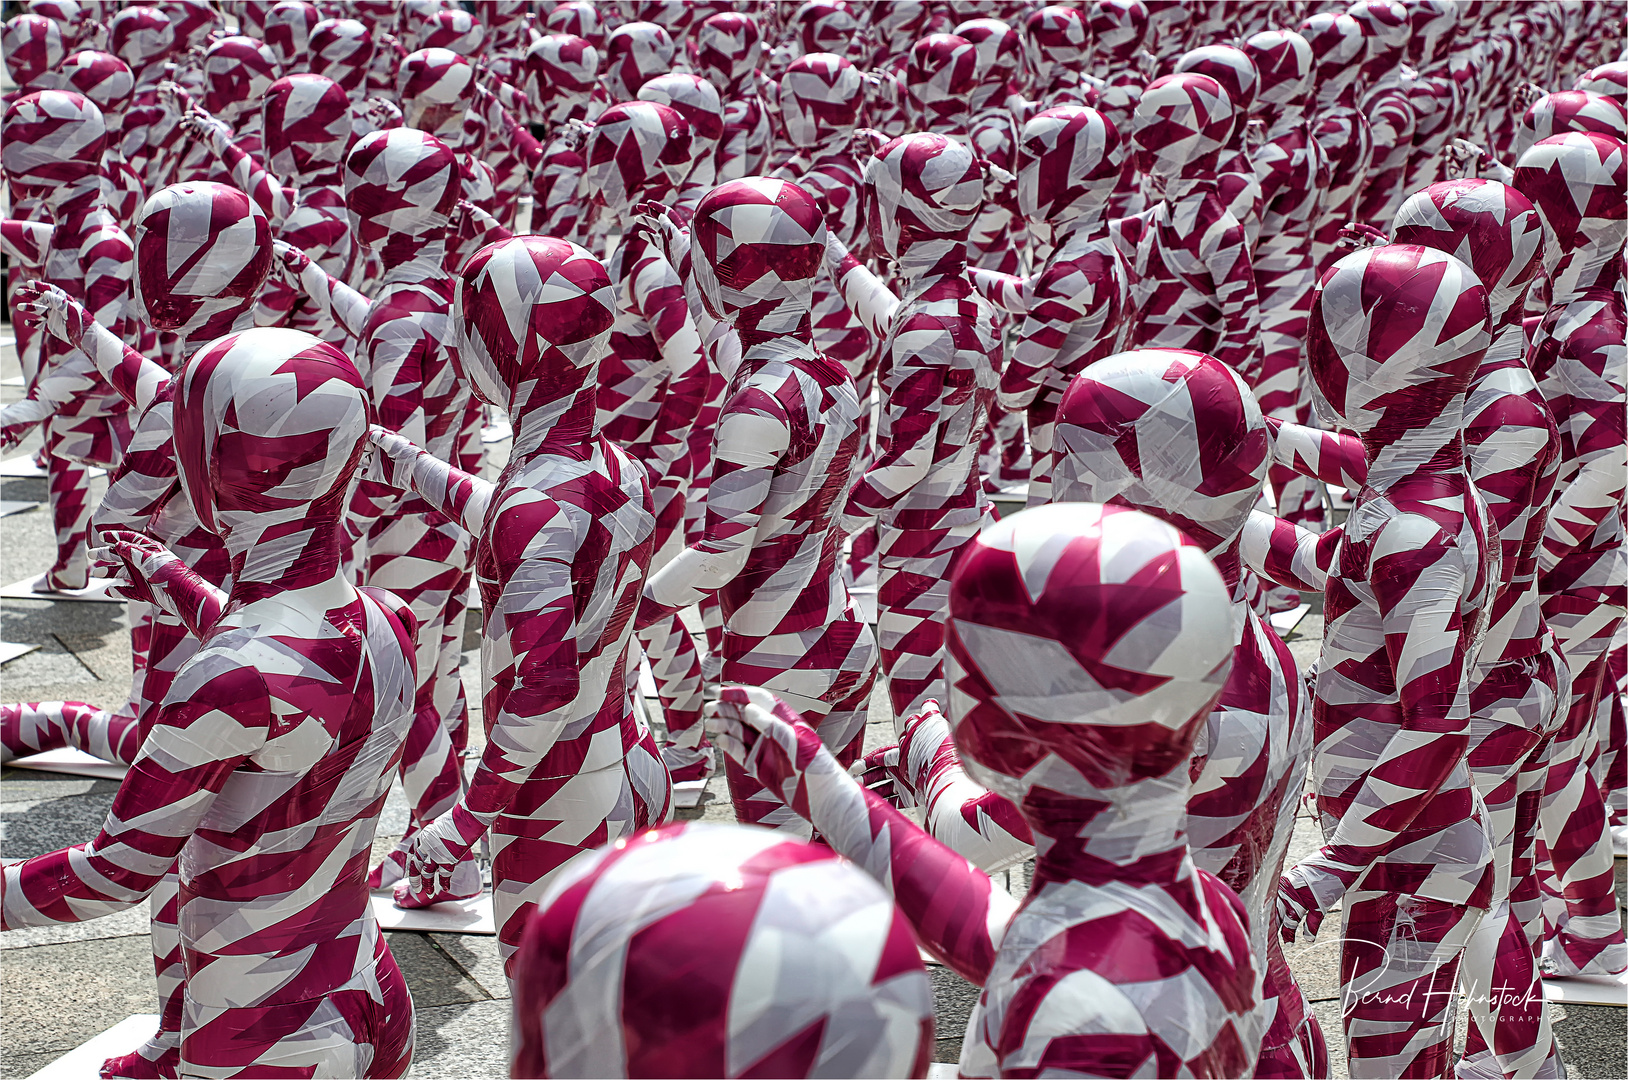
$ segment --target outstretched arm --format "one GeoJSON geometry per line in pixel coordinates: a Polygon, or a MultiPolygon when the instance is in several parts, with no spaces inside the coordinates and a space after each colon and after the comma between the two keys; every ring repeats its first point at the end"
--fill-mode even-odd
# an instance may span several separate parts
{"type": "Polygon", "coordinates": [[[180,126],[192,137],[200,140],[216,154],[231,174],[235,186],[249,195],[263,210],[274,226],[279,225],[292,209],[291,192],[249,154],[236,144],[231,128],[225,123],[202,109],[195,106],[180,119],[180,126]]]}
{"type": "Polygon", "coordinates": [[[719,748],[795,812],[809,820],[832,847],[875,877],[911,921],[922,945],[967,980],[981,984],[988,976],[1001,940],[1018,904],[981,870],[932,837],[874,793],[860,786],[839,764],[805,720],[768,691],[756,688],[725,687],[720,700],[707,706],[707,730],[719,748]]]}
{"type": "MultiPolygon", "coordinates": [[[[653,426],[651,446],[652,484],[662,479],[687,449],[689,432],[703,406],[710,368],[701,347],[701,340],[686,297],[684,284],[677,272],[641,227],[637,226],[645,243],[636,263],[630,288],[634,305],[650,327],[670,376],[653,426]]],[[[637,242],[632,236],[623,243],[637,242]]]]}
{"type": "Polygon", "coordinates": [[[1357,492],[1366,484],[1367,464],[1361,440],[1354,435],[1325,431],[1267,416],[1266,420],[1274,433],[1273,446],[1274,456],[1279,463],[1302,475],[1357,492]]]}
{"type": "Polygon", "coordinates": [[[325,312],[351,337],[359,341],[364,335],[372,304],[369,299],[331,275],[304,251],[282,240],[275,240],[274,251],[286,276],[320,309],[325,312]]]}
{"type": "Polygon", "coordinates": [[[371,425],[369,435],[383,469],[386,482],[398,490],[414,492],[474,536],[480,535],[495,487],[492,483],[441,460],[408,439],[379,425],[371,425]]]}
{"type": "MultiPolygon", "coordinates": [[[[88,360],[92,371],[107,381],[135,410],[144,410],[169,383],[172,376],[161,366],[125,344],[121,339],[94,318],[89,311],[59,287],[38,280],[18,288],[12,299],[16,311],[39,320],[45,331],[77,350],[88,360]]],[[[83,379],[85,362],[70,358],[52,378],[61,380],[55,389],[40,387],[39,399],[53,401],[60,407],[83,390],[77,380],[83,379]]],[[[43,385],[50,370],[39,379],[43,385]]]]}
{"type": "Polygon", "coordinates": [[[90,554],[99,566],[117,571],[115,590],[126,598],[154,604],[179,619],[196,638],[203,641],[212,632],[227,604],[228,594],[199,575],[170,550],[143,533],[111,529],[101,535],[106,547],[95,549],[90,554]]]}
{"type": "Polygon", "coordinates": [[[176,864],[184,846],[198,832],[215,799],[240,763],[264,746],[271,719],[270,696],[258,671],[241,665],[194,663],[182,671],[120,787],[100,834],[90,843],[63,849],[4,867],[0,885],[0,930],[86,921],[140,904],[176,864]]]}
{"type": "Polygon", "coordinates": [[[1315,533],[1263,511],[1252,510],[1240,537],[1239,555],[1247,566],[1266,579],[1283,587],[1323,592],[1344,530],[1338,529],[1315,533]]]}
{"type": "Polygon", "coordinates": [[[967,272],[970,280],[979,293],[996,306],[1012,314],[1026,314],[1029,309],[1028,291],[1033,277],[1012,275],[977,267],[969,267],[967,272]]]}
{"type": "Polygon", "coordinates": [[[892,359],[894,384],[888,391],[884,420],[885,452],[867,469],[847,500],[840,526],[850,534],[864,527],[870,520],[899,501],[925,478],[933,462],[940,421],[940,411],[948,363],[941,351],[954,348],[946,333],[901,336],[892,359]],[[914,350],[900,354],[904,337],[919,338],[914,350]]]}
{"type": "Polygon", "coordinates": [[[885,339],[891,331],[894,317],[900,305],[899,298],[832,233],[828,232],[825,262],[826,268],[844,301],[868,332],[878,339],[885,339]]]}
{"type": "Polygon", "coordinates": [[[0,254],[26,267],[37,268],[42,266],[55,226],[47,223],[7,218],[0,221],[0,254]]]}

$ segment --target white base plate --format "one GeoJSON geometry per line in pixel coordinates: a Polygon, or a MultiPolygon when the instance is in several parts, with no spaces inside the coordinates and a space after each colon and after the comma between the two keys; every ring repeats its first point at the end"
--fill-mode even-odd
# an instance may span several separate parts
{"type": "MultiPolygon", "coordinates": [[[[0,387],[22,387],[26,384],[24,378],[20,375],[0,379],[0,387]]],[[[0,347],[14,343],[13,339],[6,337],[0,337],[0,347]]]]}
{"type": "Polygon", "coordinates": [[[496,929],[491,896],[489,892],[470,900],[442,902],[427,908],[403,909],[396,906],[389,890],[371,894],[371,909],[382,930],[397,931],[436,932],[478,935],[496,935],[496,929]]]}
{"type": "Polygon", "coordinates": [[[129,1017],[51,1062],[33,1074],[28,1080],[98,1080],[102,1063],[108,1058],[135,1050],[157,1030],[159,1018],[157,1014],[136,1014],[129,1017]]]}
{"type": "Polygon", "coordinates": [[[41,574],[0,588],[0,598],[64,601],[126,603],[123,599],[109,594],[108,590],[112,583],[112,578],[92,578],[89,586],[81,590],[45,592],[34,592],[33,587],[34,583],[42,580],[45,575],[41,574]]]}
{"type": "Polygon", "coordinates": [[[1287,636],[1303,619],[1309,611],[1309,605],[1304,603],[1291,610],[1271,614],[1268,619],[1274,630],[1281,636],[1287,636]]]}
{"type": "Polygon", "coordinates": [[[39,645],[6,642],[0,641],[0,665],[41,648],[39,645]]]}
{"type": "Polygon", "coordinates": [[[707,781],[703,780],[688,781],[673,783],[673,807],[688,809],[697,806],[705,789],[707,781]]]}
{"type": "Polygon", "coordinates": [[[9,516],[14,514],[36,509],[40,504],[36,502],[13,500],[0,500],[0,517],[9,516]]]}
{"type": "Polygon", "coordinates": [[[1612,1006],[1628,1008],[1628,974],[1612,977],[1573,976],[1569,977],[1544,977],[1543,982],[1546,1001],[1570,1004],[1612,1006]]]}
{"type": "Polygon", "coordinates": [[[107,762],[72,747],[68,747],[17,759],[7,763],[6,767],[121,781],[128,771],[128,765],[107,762]]]}
{"type": "Polygon", "coordinates": [[[929,1062],[927,1074],[928,1080],[954,1080],[959,1076],[958,1063],[929,1062]]]}
{"type": "MultiPolygon", "coordinates": [[[[23,455],[0,461],[0,477],[11,478],[43,478],[47,475],[46,471],[35,464],[32,455],[23,455]]],[[[90,478],[106,476],[106,470],[98,467],[92,467],[87,471],[90,478]]]]}

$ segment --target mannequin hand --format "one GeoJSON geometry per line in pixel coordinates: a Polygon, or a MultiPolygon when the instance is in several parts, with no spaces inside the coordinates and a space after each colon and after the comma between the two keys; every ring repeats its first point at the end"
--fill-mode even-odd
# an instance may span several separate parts
{"type": "Polygon", "coordinates": [[[291,284],[297,284],[299,278],[313,262],[304,250],[284,240],[276,239],[273,243],[275,257],[284,274],[285,279],[291,284]]]}
{"type": "Polygon", "coordinates": [[[1322,864],[1320,853],[1308,858],[1288,870],[1281,879],[1276,908],[1276,922],[1283,941],[1291,944],[1295,939],[1297,930],[1303,927],[1308,938],[1315,938],[1326,913],[1345,893],[1346,885],[1332,870],[1322,864]]]}
{"type": "Polygon", "coordinates": [[[858,778],[860,784],[896,808],[902,809],[915,805],[901,766],[903,756],[900,745],[878,748],[866,754],[862,760],[863,769],[858,778]]]}
{"type": "Polygon", "coordinates": [[[1515,88],[1512,94],[1512,102],[1522,111],[1530,107],[1540,99],[1548,94],[1548,91],[1532,82],[1528,81],[1515,88]]]}
{"type": "Polygon", "coordinates": [[[369,429],[368,436],[369,446],[375,450],[368,478],[379,481],[396,490],[404,492],[411,492],[411,464],[416,457],[419,448],[410,439],[374,423],[369,429]]]}
{"type": "Polygon", "coordinates": [[[161,104],[167,109],[173,112],[184,115],[195,107],[195,103],[190,94],[175,82],[167,80],[159,83],[155,91],[161,104]]]}
{"type": "Polygon", "coordinates": [[[1338,243],[1340,247],[1355,249],[1386,245],[1390,243],[1390,238],[1380,230],[1361,222],[1351,221],[1341,228],[1338,243]]]}
{"type": "Polygon", "coordinates": [[[1448,173],[1455,178],[1462,178],[1479,171],[1483,164],[1490,159],[1484,148],[1473,142],[1459,138],[1452,138],[1444,147],[1443,151],[1448,173]]]}
{"type": "Polygon", "coordinates": [[[58,286],[36,280],[18,287],[11,297],[12,310],[31,318],[48,333],[74,348],[78,348],[93,319],[87,310],[58,286]]]}
{"type": "Polygon", "coordinates": [[[862,159],[874,156],[877,151],[889,141],[883,133],[875,129],[862,127],[854,130],[850,146],[851,152],[857,157],[862,159]]]}
{"type": "Polygon", "coordinates": [[[767,690],[730,685],[722,689],[719,700],[705,707],[705,726],[714,744],[801,817],[811,818],[807,780],[810,775],[846,773],[823,745],[817,733],[800,715],[767,690]]]}
{"type": "Polygon", "coordinates": [[[1254,147],[1260,147],[1266,143],[1266,126],[1263,120],[1257,119],[1251,119],[1246,124],[1244,135],[1244,140],[1247,146],[1254,147]]]}
{"type": "Polygon", "coordinates": [[[191,569],[175,554],[156,540],[144,534],[123,530],[104,533],[105,546],[93,549],[88,553],[94,569],[113,572],[101,576],[110,577],[115,584],[109,590],[126,599],[146,602],[171,610],[156,594],[163,591],[165,585],[183,573],[192,573],[191,569]]]}
{"type": "Polygon", "coordinates": [[[377,130],[383,130],[403,126],[403,116],[399,108],[389,101],[379,98],[369,98],[361,111],[361,118],[377,130]]]}
{"type": "Polygon", "coordinates": [[[407,842],[404,879],[394,887],[394,898],[397,906],[405,908],[425,907],[447,898],[452,889],[453,874],[459,864],[466,859],[485,829],[460,803],[412,836],[407,842]]]}
{"type": "Polygon", "coordinates": [[[232,134],[231,128],[222,121],[206,112],[194,108],[188,110],[181,118],[180,125],[192,138],[208,141],[219,139],[231,140],[232,134]]]}

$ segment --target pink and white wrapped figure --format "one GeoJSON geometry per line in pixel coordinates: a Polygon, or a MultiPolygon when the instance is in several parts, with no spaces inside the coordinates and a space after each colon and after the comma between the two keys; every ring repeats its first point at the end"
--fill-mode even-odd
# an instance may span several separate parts
{"type": "Polygon", "coordinates": [[[1025,63],[1031,80],[1030,89],[1033,97],[1026,107],[1035,112],[1059,104],[1085,104],[1086,90],[1084,72],[1089,54],[1089,31],[1084,12],[1071,6],[1049,5],[1028,16],[1024,24],[1024,49],[1025,63]]]}
{"type": "MultiPolygon", "coordinates": [[[[984,18],[966,21],[955,28],[954,35],[973,43],[976,60],[976,82],[968,98],[966,133],[976,154],[1001,169],[1016,174],[1018,125],[1010,105],[1016,102],[1016,80],[1022,61],[1022,39],[1014,28],[1001,20],[984,18]]],[[[969,237],[972,263],[1004,272],[1015,272],[1022,264],[1021,254],[1026,236],[1022,229],[1014,227],[1021,217],[1014,192],[1009,185],[1000,191],[1000,197],[990,199],[969,237]]]]}
{"type": "MultiPolygon", "coordinates": [[[[40,200],[49,221],[0,220],[0,250],[12,262],[38,268],[36,275],[65,290],[122,339],[133,342],[135,332],[128,309],[135,270],[134,245],[104,203],[101,178],[107,130],[99,109],[81,94],[48,89],[19,98],[5,108],[0,159],[12,194],[20,200],[40,200]]],[[[86,587],[89,576],[86,543],[92,508],[84,466],[117,467],[131,434],[126,405],[92,369],[87,385],[48,419],[45,432],[48,495],[56,546],[54,562],[37,588],[45,592],[86,587]]],[[[32,383],[76,350],[48,335],[41,343],[40,370],[28,374],[32,383]]],[[[13,443],[21,432],[11,432],[5,440],[13,443]]]]}
{"type": "MultiPolygon", "coordinates": [[[[345,161],[346,207],[358,244],[379,254],[385,274],[371,301],[331,276],[302,252],[283,244],[278,254],[319,314],[325,314],[354,338],[380,422],[445,460],[456,460],[470,408],[470,393],[454,367],[453,282],[443,266],[449,214],[461,190],[457,156],[445,144],[421,131],[406,128],[375,132],[357,144],[345,161]]],[[[460,674],[463,608],[473,561],[472,539],[459,523],[420,498],[365,477],[356,488],[346,523],[366,583],[390,590],[412,609],[416,623],[417,714],[436,717],[457,755],[467,746],[467,708],[460,674]]],[[[454,754],[438,740],[421,741],[414,737],[401,760],[415,830],[446,809],[448,797],[440,777],[457,768],[454,754]]],[[[373,874],[374,887],[386,887],[401,876],[404,854],[398,847],[373,874]]],[[[452,889],[460,896],[478,895],[481,881],[471,861],[460,871],[452,889]]]]}
{"type": "MultiPolygon", "coordinates": [[[[1262,198],[1260,236],[1251,258],[1261,307],[1260,373],[1253,387],[1264,413],[1306,425],[1312,422],[1310,382],[1301,365],[1316,273],[1312,257],[1312,234],[1317,221],[1328,163],[1305,115],[1312,85],[1314,58],[1310,44],[1295,31],[1273,30],[1254,35],[1243,44],[1243,51],[1253,61],[1260,80],[1253,111],[1265,127],[1264,142],[1252,154],[1262,198]]],[[[1279,465],[1270,474],[1279,517],[1321,529],[1326,513],[1317,484],[1279,465]]]]}
{"type": "MultiPolygon", "coordinates": [[[[215,39],[203,53],[204,94],[200,109],[231,132],[234,143],[252,160],[264,155],[261,103],[280,73],[270,47],[254,39],[239,35],[215,39]]],[[[203,180],[230,184],[236,182],[231,164],[219,158],[213,146],[202,140],[192,141],[180,137],[186,129],[184,124],[178,127],[165,148],[164,165],[176,181],[203,180]]],[[[178,105],[186,101],[184,90],[176,95],[178,105]]]]}
{"type": "Polygon", "coordinates": [[[66,52],[62,31],[56,22],[36,13],[21,13],[7,20],[0,29],[0,41],[4,46],[4,63],[8,75],[17,87],[8,97],[13,100],[26,94],[48,89],[60,89],[61,77],[59,71],[66,52]]]}
{"type": "Polygon", "coordinates": [[[316,6],[303,0],[280,0],[267,13],[261,38],[271,48],[279,68],[285,75],[308,70],[310,62],[310,38],[323,17],[316,6]]]}
{"type": "Polygon", "coordinates": [[[848,306],[881,345],[879,374],[884,406],[877,432],[878,450],[844,505],[840,525],[851,536],[874,524],[878,535],[877,635],[897,726],[930,699],[944,699],[943,638],[950,574],[960,547],[973,537],[991,513],[978,470],[978,454],[997,380],[993,360],[997,347],[992,308],[974,289],[967,276],[967,235],[983,204],[984,182],[981,167],[967,146],[941,135],[915,134],[888,141],[866,164],[863,178],[869,233],[877,252],[894,261],[903,299],[828,233],[826,266],[848,306]]]}
{"type": "MultiPolygon", "coordinates": [[[[1089,103],[1126,139],[1131,130],[1135,107],[1148,81],[1141,66],[1149,55],[1142,49],[1148,37],[1149,12],[1142,0],[1095,0],[1086,11],[1092,51],[1091,71],[1085,76],[1095,99],[1089,103]]],[[[1121,167],[1121,177],[1109,204],[1108,218],[1113,219],[1141,212],[1146,205],[1133,155],[1127,152],[1121,167]]]]}
{"type": "Polygon", "coordinates": [[[1407,9],[1397,0],[1357,0],[1347,12],[1361,24],[1367,48],[1361,71],[1360,111],[1368,117],[1373,143],[1373,155],[1357,205],[1355,219],[1382,229],[1392,217],[1403,199],[1410,193],[1405,185],[1419,116],[1404,83],[1404,61],[1411,32],[1407,9]]]}
{"type": "Polygon", "coordinates": [[[1557,638],[1573,677],[1569,710],[1553,746],[1541,828],[1556,882],[1544,905],[1550,933],[1543,952],[1547,971],[1613,976],[1628,967],[1628,954],[1615,897],[1609,829],[1600,795],[1610,756],[1624,753],[1610,738],[1610,703],[1606,694],[1608,651],[1626,607],[1622,501],[1628,476],[1624,405],[1628,382],[1628,350],[1624,347],[1623,240],[1628,148],[1607,136],[1574,132],[1543,139],[1518,158],[1513,185],[1537,207],[1552,241],[1543,258],[1551,289],[1550,308],[1534,334],[1528,361],[1558,425],[1561,442],[1560,472],[1538,561],[1544,616],[1557,638]]]}
{"type": "Polygon", "coordinates": [[[120,147],[122,157],[132,165],[148,190],[156,190],[168,182],[162,171],[161,151],[172,136],[177,118],[160,100],[157,87],[165,77],[165,66],[175,47],[174,31],[168,18],[155,7],[139,6],[122,8],[109,19],[107,49],[129,66],[135,78],[135,96],[125,116],[120,147]]]}
{"type": "Polygon", "coordinates": [[[716,744],[811,822],[838,852],[872,873],[911,921],[924,948],[983,989],[964,1040],[959,1072],[976,1078],[1053,1071],[1098,1075],[1251,1076],[1268,1018],[1259,1000],[1260,975],[1249,942],[1249,915],[1233,890],[1195,865],[1182,832],[1193,743],[1229,677],[1233,618],[1228,586],[1199,546],[1168,524],[1127,509],[1084,504],[1056,504],[1023,511],[990,526],[968,545],[954,573],[951,600],[949,716],[960,758],[974,778],[1017,805],[1038,844],[1034,882],[1021,907],[976,868],[849,776],[794,711],[762,689],[727,687],[707,722],[716,744]]]}
{"type": "Polygon", "coordinates": [[[487,745],[467,791],[452,809],[411,837],[398,900],[416,905],[446,891],[482,836],[490,832],[499,951],[514,982],[513,958],[531,913],[557,871],[582,853],[666,817],[665,775],[651,745],[639,755],[655,768],[654,785],[630,777],[628,757],[642,739],[624,683],[634,615],[651,553],[654,522],[649,485],[634,459],[597,431],[597,365],[606,353],[614,314],[613,285],[602,263],[584,250],[558,238],[523,236],[481,248],[460,273],[457,296],[461,369],[482,400],[507,410],[515,427],[513,454],[495,484],[453,466],[393,432],[377,427],[372,436],[392,484],[414,491],[477,537],[476,565],[485,616],[482,664],[487,745]],[[661,800],[639,810],[640,790],[661,800]]]}
{"type": "MultiPolygon", "coordinates": [[[[1524,363],[1524,298],[1541,265],[1544,232],[1536,210],[1520,193],[1499,183],[1472,179],[1437,183],[1404,201],[1393,224],[1394,240],[1443,250],[1466,262],[1487,285],[1494,337],[1472,382],[1463,416],[1468,475],[1485,500],[1501,549],[1501,580],[1472,676],[1469,768],[1485,803],[1494,845],[1495,881],[1491,906],[1466,948],[1461,975],[1473,1021],[1459,1075],[1534,1075],[1557,1052],[1546,1012],[1537,963],[1543,937],[1539,886],[1533,859],[1551,739],[1565,716],[1570,674],[1540,611],[1536,563],[1559,462],[1560,437],[1536,381],[1524,363]]],[[[1278,428],[1275,448],[1278,458],[1323,479],[1360,489],[1366,481],[1366,461],[1360,438],[1285,424],[1278,428]]],[[[1251,523],[1251,547],[1262,543],[1259,514],[1251,523]]],[[[1327,549],[1328,540],[1301,536],[1295,541],[1327,549]]]]}
{"type": "Polygon", "coordinates": [[[1314,271],[1319,273],[1344,253],[1337,247],[1341,229],[1357,216],[1357,201],[1363,189],[1374,151],[1372,130],[1366,113],[1358,107],[1360,82],[1366,51],[1364,24],[1345,13],[1322,13],[1307,18],[1297,29],[1313,52],[1315,91],[1311,129],[1329,171],[1313,235],[1312,256],[1314,271]]]}
{"type": "Polygon", "coordinates": [[[1208,76],[1220,85],[1233,111],[1234,121],[1226,135],[1213,170],[1216,190],[1223,205],[1243,226],[1252,258],[1262,228],[1263,188],[1244,142],[1248,120],[1261,86],[1261,79],[1250,54],[1239,48],[1228,45],[1206,45],[1185,53],[1176,64],[1175,74],[1191,72],[1208,76]]]}
{"type": "Polygon", "coordinates": [[[1448,0],[1413,0],[1407,7],[1409,19],[1407,62],[1414,70],[1406,81],[1407,92],[1415,113],[1415,127],[1403,191],[1404,196],[1428,186],[1442,177],[1442,150],[1455,127],[1467,119],[1462,98],[1450,67],[1449,56],[1458,19],[1457,6],[1448,0]]]}
{"type": "MultiPolygon", "coordinates": [[[[180,670],[96,840],[5,867],[0,922],[5,929],[87,920],[137,905],[179,864],[181,952],[188,967],[178,1069],[186,1074],[251,1075],[292,1068],[313,1076],[398,1077],[406,1073],[413,1049],[413,1008],[407,987],[369,908],[366,869],[375,829],[412,715],[411,618],[391,596],[357,591],[341,572],[340,551],[345,494],[363,451],[371,405],[355,367],[332,346],[301,332],[268,328],[227,335],[196,353],[174,386],[175,443],[182,490],[203,525],[220,535],[231,557],[232,590],[196,655],[180,670]]],[[[181,591],[213,589],[183,572],[181,591]]]]}
{"type": "Polygon", "coordinates": [[[542,24],[539,28],[547,34],[563,34],[583,37],[603,53],[607,44],[607,31],[604,24],[604,17],[591,0],[562,0],[542,16],[542,24]]]}
{"type": "MultiPolygon", "coordinates": [[[[723,614],[722,679],[769,687],[808,716],[837,760],[851,762],[859,756],[876,663],[876,641],[843,585],[842,546],[834,512],[853,475],[860,447],[860,405],[845,367],[817,353],[812,337],[813,282],[825,262],[827,228],[814,196],[787,180],[751,178],[721,185],[702,200],[690,228],[691,270],[708,315],[731,326],[740,343],[738,366],[723,373],[729,382],[711,445],[711,471],[703,535],[651,575],[637,618],[641,627],[671,620],[677,611],[715,594],[723,614]]],[[[732,767],[727,776],[739,820],[783,828],[807,826],[750,776],[732,767]]],[[[693,746],[699,727],[675,740],[693,746]]]]}
{"type": "Polygon", "coordinates": [[[1322,1030],[1288,966],[1269,918],[1256,914],[1272,911],[1310,758],[1314,732],[1304,684],[1288,648],[1251,607],[1251,582],[1239,556],[1239,539],[1266,477],[1271,458],[1269,434],[1262,410],[1239,376],[1211,357],[1183,350],[1150,349],[1128,352],[1093,363],[1074,378],[1057,412],[1057,463],[1053,499],[1127,506],[1165,520],[1205,547],[1231,592],[1235,630],[1231,672],[1194,751],[1191,793],[1186,804],[1186,831],[1194,862],[1236,891],[1252,915],[1251,938],[1264,978],[1262,996],[1271,1018],[1255,1076],[1327,1076],[1328,1063],[1322,1030]]]}
{"type": "Polygon", "coordinates": [[[672,70],[676,47],[669,33],[658,24],[646,22],[629,22],[617,27],[604,40],[601,82],[611,105],[634,100],[640,87],[648,80],[672,70]]]}
{"type": "Polygon", "coordinates": [[[103,197],[108,209],[126,230],[132,228],[147,194],[138,173],[122,156],[121,146],[124,115],[133,100],[135,85],[133,73],[123,61],[109,53],[82,49],[68,57],[61,69],[65,87],[83,95],[100,109],[109,132],[103,154],[102,181],[103,197]]]}
{"type": "Polygon", "coordinates": [[[636,98],[667,106],[683,117],[690,127],[693,164],[678,193],[674,196],[672,206],[684,220],[693,215],[696,205],[717,184],[717,164],[725,132],[726,115],[725,104],[714,85],[700,76],[686,73],[672,73],[658,76],[642,85],[636,98]]]}
{"type": "Polygon", "coordinates": [[[1157,202],[1146,212],[1120,224],[1123,250],[1134,242],[1133,306],[1138,314],[1127,333],[1127,344],[1194,349],[1216,357],[1254,385],[1258,377],[1259,297],[1245,228],[1222,202],[1216,177],[1219,158],[1235,125],[1244,122],[1219,82],[1205,74],[1185,73],[1160,77],[1147,87],[1137,105],[1131,132],[1137,164],[1157,202]]]}
{"type": "Polygon", "coordinates": [[[717,160],[717,181],[721,183],[760,173],[766,165],[772,134],[769,114],[758,92],[756,72],[763,59],[762,34],[753,16],[724,10],[707,18],[694,32],[694,63],[697,73],[714,84],[725,104],[725,126],[717,160]]]}
{"type": "Polygon", "coordinates": [[[1342,424],[1362,437],[1368,477],[1346,521],[1325,588],[1326,634],[1312,685],[1318,740],[1312,771],[1325,844],[1288,871],[1278,894],[1277,921],[1288,940],[1302,924],[1315,935],[1325,913],[1340,902],[1344,1020],[1352,1076],[1445,1075],[1451,1064],[1454,1019],[1451,999],[1461,953],[1492,897],[1492,842],[1467,761],[1473,664],[1499,585],[1499,551],[1494,524],[1464,465],[1462,419],[1466,395],[1489,341],[1487,288],[1453,256],[1419,245],[1392,245],[1348,255],[1323,276],[1314,301],[1308,363],[1319,390],[1342,424]]]}
{"type": "Polygon", "coordinates": [[[1112,352],[1128,314],[1128,269],[1109,235],[1104,211],[1120,177],[1125,151],[1120,133],[1096,109],[1064,104],[1039,112],[1024,125],[1017,152],[1017,203],[1027,223],[1032,250],[1044,259],[1029,277],[1006,275],[974,267],[968,273],[980,292],[1016,318],[1017,326],[1000,376],[999,401],[1004,410],[1025,414],[1032,459],[1027,500],[1030,507],[1051,501],[1051,478],[1056,459],[1054,436],[1055,413],[1073,376],[1088,364],[1112,352]]]}
{"type": "Polygon", "coordinates": [[[600,51],[584,38],[565,34],[549,34],[534,42],[525,57],[525,90],[529,97],[533,118],[547,130],[539,153],[526,149],[523,157],[532,170],[531,188],[533,196],[531,232],[585,243],[587,216],[577,195],[585,164],[581,151],[581,134],[572,127],[572,122],[588,119],[600,64],[600,51]]]}
{"type": "Polygon", "coordinates": [[[646,832],[589,854],[561,874],[538,907],[517,957],[512,1073],[528,1077],[812,1076],[925,1077],[933,1044],[933,995],[909,922],[875,880],[825,847],[764,830],[697,821],[646,832]]]}
{"type": "Polygon", "coordinates": [[[903,74],[903,86],[911,130],[937,133],[965,140],[969,134],[972,98],[978,84],[978,51],[973,43],[955,34],[930,34],[915,43],[908,54],[903,74]]]}

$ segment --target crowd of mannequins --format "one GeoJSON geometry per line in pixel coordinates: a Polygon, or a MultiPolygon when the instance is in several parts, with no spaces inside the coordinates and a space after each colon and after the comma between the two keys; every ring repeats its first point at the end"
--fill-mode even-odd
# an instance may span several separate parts
{"type": "Polygon", "coordinates": [[[1621,976],[1628,956],[1613,884],[1612,830],[1628,827],[1625,273],[1628,82],[1623,4],[1503,0],[1093,0],[1074,8],[1021,0],[319,0],[27,0],[4,24],[3,247],[24,397],[0,409],[0,450],[39,434],[55,546],[42,597],[109,579],[128,605],[133,681],[122,707],[61,700],[0,705],[3,761],[68,746],[129,767],[103,827],[89,842],[4,866],[0,929],[75,922],[148,907],[160,1021],[105,1077],[404,1076],[413,1059],[414,1004],[369,903],[383,889],[404,909],[490,896],[514,1008],[514,1076],[924,1076],[936,1043],[926,954],[981,988],[960,1053],[961,1076],[1328,1077],[1333,1041],[1356,1077],[1564,1078],[1542,980],[1621,976]],[[1319,936],[1339,953],[1340,1030],[1321,1027],[1283,946],[1319,936]],[[718,775],[740,824],[674,822],[674,786],[718,775]],[[1269,618],[1322,598],[1321,652],[1302,670],[1269,618]],[[410,810],[406,835],[380,858],[373,843],[387,794],[399,784],[410,810]],[[480,703],[465,700],[462,646],[478,623],[480,703]],[[1321,842],[1292,862],[1289,840],[1304,809],[1321,842]],[[865,746],[866,719],[887,716],[893,738],[865,746]],[[483,468],[487,444],[508,436],[502,468],[483,468]]]}

